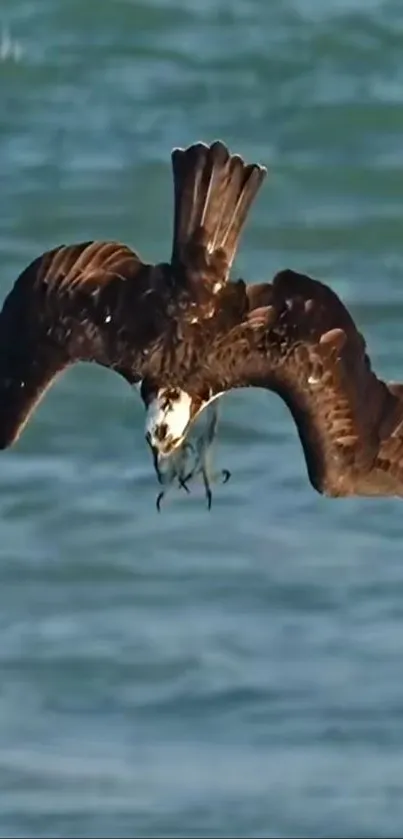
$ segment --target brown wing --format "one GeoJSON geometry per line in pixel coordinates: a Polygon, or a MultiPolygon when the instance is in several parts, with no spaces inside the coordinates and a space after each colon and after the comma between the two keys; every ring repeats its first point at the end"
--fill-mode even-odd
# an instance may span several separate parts
{"type": "Polygon", "coordinates": [[[364,340],[347,310],[333,291],[322,283],[292,271],[284,271],[276,276],[272,284],[247,287],[249,313],[245,322],[224,336],[218,336],[209,356],[206,368],[213,371],[210,387],[217,390],[249,386],[265,387],[278,393],[290,408],[297,426],[304,451],[310,480],[318,491],[334,496],[358,494],[363,495],[403,494],[403,430],[399,425],[403,420],[402,386],[395,388],[379,380],[371,370],[364,340]]]}
{"type": "Polygon", "coordinates": [[[0,316],[0,447],[7,447],[18,438],[32,411],[56,376],[76,361],[92,361],[115,370],[132,383],[141,378],[144,365],[149,364],[164,329],[164,314],[161,293],[155,294],[159,278],[158,269],[144,264],[135,253],[125,246],[114,242],[87,242],[70,246],[61,246],[45,253],[30,264],[19,277],[4,303],[0,316]]]}

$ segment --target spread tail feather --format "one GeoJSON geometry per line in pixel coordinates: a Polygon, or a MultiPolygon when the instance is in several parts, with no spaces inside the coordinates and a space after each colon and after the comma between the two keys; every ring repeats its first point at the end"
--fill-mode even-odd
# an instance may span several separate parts
{"type": "Polygon", "coordinates": [[[188,274],[201,273],[214,261],[219,261],[221,278],[227,280],[236,252],[240,236],[250,208],[267,173],[265,167],[255,164],[246,164],[239,155],[232,155],[221,141],[216,141],[210,146],[199,142],[185,149],[175,148],[172,153],[172,161],[174,185],[174,224],[172,262],[176,269],[181,268],[188,274]]]}

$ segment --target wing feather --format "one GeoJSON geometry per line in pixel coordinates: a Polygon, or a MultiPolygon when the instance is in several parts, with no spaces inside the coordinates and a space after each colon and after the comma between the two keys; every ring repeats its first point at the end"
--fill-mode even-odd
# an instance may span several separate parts
{"type": "Polygon", "coordinates": [[[17,439],[34,409],[56,377],[77,361],[92,361],[115,370],[132,383],[141,378],[144,365],[148,364],[164,330],[161,294],[152,294],[158,284],[158,269],[144,264],[133,250],[117,242],[86,242],[75,245],[58,247],[39,256],[23,271],[5,300],[0,315],[0,447],[7,447],[17,439]]]}
{"type": "Polygon", "coordinates": [[[219,335],[211,348],[205,370],[212,370],[210,385],[212,389],[223,390],[235,387],[259,386],[275,391],[287,404],[295,420],[303,448],[310,480],[318,491],[332,496],[351,495],[403,494],[403,386],[391,386],[376,377],[371,368],[365,342],[346,307],[329,287],[305,275],[287,270],[279,273],[270,284],[246,287],[249,309],[246,320],[225,334],[219,335]]]}

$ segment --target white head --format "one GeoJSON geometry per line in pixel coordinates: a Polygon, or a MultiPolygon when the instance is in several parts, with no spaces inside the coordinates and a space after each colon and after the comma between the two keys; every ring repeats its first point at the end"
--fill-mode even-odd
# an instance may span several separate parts
{"type": "Polygon", "coordinates": [[[186,432],[191,421],[194,408],[192,398],[184,391],[177,388],[160,388],[148,403],[146,409],[145,433],[147,441],[153,450],[161,456],[167,456],[180,446],[186,436],[186,432]]]}
{"type": "Polygon", "coordinates": [[[191,395],[178,387],[166,387],[160,388],[147,378],[138,382],[135,386],[140,395],[146,409],[145,438],[152,451],[155,469],[161,483],[165,472],[169,472],[173,454],[181,455],[181,447],[185,442],[190,426],[204,408],[222,393],[215,394],[209,398],[204,395],[191,395]]]}

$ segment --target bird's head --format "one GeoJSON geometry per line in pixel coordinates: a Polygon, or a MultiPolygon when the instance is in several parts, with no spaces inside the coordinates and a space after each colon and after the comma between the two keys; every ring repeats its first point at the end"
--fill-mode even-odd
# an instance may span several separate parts
{"type": "Polygon", "coordinates": [[[146,439],[150,446],[157,451],[159,455],[166,456],[171,454],[183,443],[194,413],[194,405],[191,396],[183,390],[174,387],[172,388],[161,388],[157,390],[152,399],[148,402],[145,429],[146,439]]]}
{"type": "Polygon", "coordinates": [[[168,458],[182,446],[192,423],[200,412],[204,405],[203,399],[196,395],[191,395],[178,387],[157,387],[145,380],[140,385],[140,393],[146,409],[145,434],[146,441],[152,451],[156,473],[160,474],[162,460],[168,458]]]}

